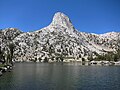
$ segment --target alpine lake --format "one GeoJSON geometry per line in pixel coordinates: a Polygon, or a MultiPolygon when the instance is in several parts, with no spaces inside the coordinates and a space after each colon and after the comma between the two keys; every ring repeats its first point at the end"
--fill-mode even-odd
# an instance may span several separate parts
{"type": "Polygon", "coordinates": [[[0,78],[0,90],[120,90],[120,66],[89,66],[81,65],[78,63],[34,63],[30,62],[28,63],[15,63],[15,67],[14,68],[11,72],[7,72],[3,74],[0,78]]]}

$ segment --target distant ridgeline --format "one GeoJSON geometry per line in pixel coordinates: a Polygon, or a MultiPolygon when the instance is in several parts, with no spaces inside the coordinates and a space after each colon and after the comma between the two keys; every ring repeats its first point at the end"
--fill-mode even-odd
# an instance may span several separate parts
{"type": "Polygon", "coordinates": [[[52,21],[49,26],[33,32],[22,32],[19,30],[15,28],[9,28],[2,30],[0,30],[0,59],[1,63],[3,61],[8,62],[8,58],[12,59],[12,61],[23,61],[30,62],[28,61],[41,62],[59,62],[64,61],[62,62],[71,61],[82,61],[101,60],[118,61],[120,57],[120,32],[111,32],[103,34],[97,34],[81,32],[75,29],[70,20],[67,16],[62,13],[59,12],[55,14],[52,21]],[[11,44],[12,46],[12,52],[11,49],[11,44]],[[11,56],[12,54],[12,58],[11,56]]]}

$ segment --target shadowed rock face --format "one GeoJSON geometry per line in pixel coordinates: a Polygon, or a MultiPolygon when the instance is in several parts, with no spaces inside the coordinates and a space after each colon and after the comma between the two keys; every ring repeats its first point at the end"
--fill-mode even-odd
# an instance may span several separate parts
{"type": "Polygon", "coordinates": [[[11,28],[0,31],[0,45],[2,48],[6,48],[7,47],[6,45],[8,41],[13,41],[14,45],[15,43],[14,59],[17,61],[44,61],[51,60],[56,61],[54,60],[60,61],[62,60],[61,57],[64,58],[70,58],[78,60],[82,60],[82,58],[85,58],[86,61],[89,55],[95,56],[96,53],[100,54],[110,52],[115,52],[118,47],[119,49],[120,45],[120,33],[115,32],[111,32],[104,34],[100,35],[96,34],[93,34],[82,32],[77,31],[72,24],[69,18],[64,14],[60,12],[59,12],[55,14],[52,21],[50,25],[37,31],[24,33],[20,31],[17,29],[11,28]],[[114,39],[113,37],[114,35],[114,39]]]}

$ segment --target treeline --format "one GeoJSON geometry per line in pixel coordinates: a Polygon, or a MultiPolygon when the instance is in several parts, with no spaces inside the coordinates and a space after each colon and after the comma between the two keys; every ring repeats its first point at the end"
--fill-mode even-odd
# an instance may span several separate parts
{"type": "Polygon", "coordinates": [[[118,49],[116,53],[110,52],[109,52],[106,54],[100,55],[98,54],[97,53],[95,58],[91,57],[93,56],[88,57],[88,60],[92,61],[93,60],[98,61],[102,60],[109,61],[115,61],[116,62],[120,60],[120,49],[118,49]]]}
{"type": "Polygon", "coordinates": [[[14,50],[15,47],[13,43],[9,43],[8,48],[9,49],[3,50],[2,49],[1,45],[0,48],[0,63],[3,65],[12,65],[13,67],[13,60],[12,62],[14,50]]]}

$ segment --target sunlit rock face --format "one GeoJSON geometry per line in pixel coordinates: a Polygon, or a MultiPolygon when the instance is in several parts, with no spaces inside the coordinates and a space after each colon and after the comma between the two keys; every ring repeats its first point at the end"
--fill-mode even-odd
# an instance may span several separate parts
{"type": "Polygon", "coordinates": [[[54,15],[52,23],[50,25],[54,26],[58,26],[56,25],[66,28],[67,31],[69,32],[73,32],[74,31],[74,27],[71,22],[69,18],[67,18],[69,17],[64,14],[60,12],[59,12],[54,15]]]}
{"type": "Polygon", "coordinates": [[[10,28],[3,30],[0,31],[0,45],[2,48],[6,48],[7,46],[7,42],[13,42],[15,45],[14,56],[14,60],[19,61],[29,61],[44,62],[51,61],[49,62],[55,61],[60,62],[58,61],[63,61],[67,59],[75,61],[80,61],[84,58],[86,61],[89,55],[90,56],[96,56],[96,52],[97,54],[101,54],[111,52],[116,52],[116,48],[117,50],[120,46],[120,33],[118,32],[111,32],[103,34],[97,34],[81,32],[75,29],[70,19],[64,14],[60,12],[57,12],[53,17],[53,19],[51,23],[46,27],[36,31],[32,32],[28,32],[24,33],[14,28],[10,28]]]}

